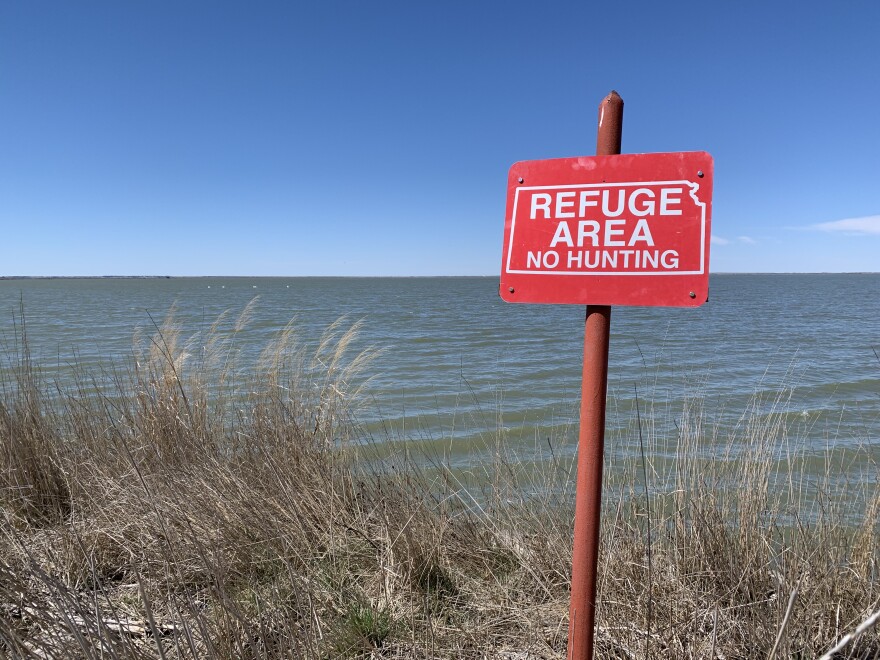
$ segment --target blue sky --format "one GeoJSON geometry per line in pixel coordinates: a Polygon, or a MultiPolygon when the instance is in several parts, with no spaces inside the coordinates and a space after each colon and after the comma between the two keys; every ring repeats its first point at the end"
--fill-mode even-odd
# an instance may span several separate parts
{"type": "Polygon", "coordinates": [[[507,171],[513,161],[593,154],[597,104],[613,88],[625,99],[624,152],[707,150],[715,157],[712,271],[880,271],[880,49],[876,42],[880,5],[876,1],[775,3],[536,2],[189,2],[5,2],[0,11],[0,275],[422,275],[499,274],[507,171]]]}

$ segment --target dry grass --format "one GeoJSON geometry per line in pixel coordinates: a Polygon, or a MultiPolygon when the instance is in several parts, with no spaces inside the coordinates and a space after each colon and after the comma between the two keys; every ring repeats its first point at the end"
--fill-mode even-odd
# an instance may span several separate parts
{"type": "MultiPolygon", "coordinates": [[[[28,357],[25,327],[19,327],[0,387],[0,658],[561,658],[565,654],[572,524],[570,463],[553,460],[543,474],[522,470],[499,449],[476,498],[443,465],[427,473],[407,457],[349,443],[347,407],[356,398],[355,377],[369,361],[370,354],[349,355],[354,328],[332,327],[311,356],[298,347],[291,327],[279,335],[246,378],[235,367],[235,328],[225,334],[218,325],[199,341],[184,343],[172,317],[153,336],[141,339],[132,364],[109,374],[77,374],[74,387],[52,389],[28,357]]],[[[877,536],[880,490],[870,483],[860,524],[851,524],[823,484],[809,484],[797,453],[787,456],[784,416],[746,411],[740,428],[728,438],[714,437],[697,400],[681,414],[674,469],[657,477],[650,450],[663,439],[645,424],[646,456],[621,468],[606,493],[597,656],[605,658],[817,658],[880,607],[877,536]],[[663,485],[645,498],[642,474],[663,485]],[[707,456],[707,442],[723,449],[707,456]],[[788,474],[785,489],[774,475],[788,474]]],[[[877,631],[868,630],[847,644],[839,657],[880,658],[877,631]]]]}

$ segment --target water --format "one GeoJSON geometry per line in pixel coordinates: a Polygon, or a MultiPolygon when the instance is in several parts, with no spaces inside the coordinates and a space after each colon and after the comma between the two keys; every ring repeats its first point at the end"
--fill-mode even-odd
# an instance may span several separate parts
{"type": "MultiPolygon", "coordinates": [[[[23,304],[32,352],[49,380],[68,381],[73,361],[88,368],[130,359],[135,327],[151,331],[174,303],[186,334],[206,329],[225,309],[237,314],[257,295],[253,318],[236,339],[245,360],[254,358],[293,317],[301,339],[313,345],[324,328],[341,316],[364,324],[354,349],[377,345],[385,350],[364,375],[370,376],[357,414],[363,435],[377,440],[416,443],[460,467],[480,465],[497,441],[540,462],[553,450],[572,456],[576,434],[583,334],[583,308],[575,306],[515,305],[503,303],[497,295],[497,278],[229,278],[0,280],[0,336],[8,351],[13,343],[13,325],[23,304]]],[[[686,402],[698,399],[715,438],[740,437],[745,413],[783,415],[787,436],[804,456],[815,455],[819,471],[827,446],[839,451],[851,479],[876,479],[880,453],[880,274],[713,275],[709,304],[697,309],[614,308],[612,319],[608,419],[609,453],[623,455],[638,451],[636,404],[655,459],[671,458],[686,402]]]]}

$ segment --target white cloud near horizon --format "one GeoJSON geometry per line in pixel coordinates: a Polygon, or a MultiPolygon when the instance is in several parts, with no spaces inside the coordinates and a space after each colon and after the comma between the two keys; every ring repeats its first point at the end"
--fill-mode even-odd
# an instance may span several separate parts
{"type": "Polygon", "coordinates": [[[744,236],[739,236],[737,237],[739,241],[743,243],[752,245],[757,244],[756,240],[748,236],[742,235],[744,236]]]}
{"type": "Polygon", "coordinates": [[[730,243],[729,240],[713,234],[710,238],[710,245],[726,245],[730,243]]]}
{"type": "Polygon", "coordinates": [[[880,215],[846,219],[829,222],[814,224],[807,227],[809,229],[837,233],[842,233],[852,235],[880,235],[880,215]]]}

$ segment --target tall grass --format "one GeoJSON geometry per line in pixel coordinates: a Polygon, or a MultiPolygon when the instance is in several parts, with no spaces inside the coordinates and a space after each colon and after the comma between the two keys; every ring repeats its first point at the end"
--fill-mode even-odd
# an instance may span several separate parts
{"type": "MultiPolygon", "coordinates": [[[[333,325],[310,352],[297,343],[293,325],[280,332],[246,373],[237,361],[236,332],[247,322],[247,309],[228,331],[220,320],[203,336],[185,342],[173,316],[140,338],[131,361],[96,374],[78,370],[67,387],[45,382],[28,353],[26,327],[18,325],[0,386],[0,658],[559,658],[565,655],[572,525],[571,463],[553,458],[541,473],[525,469],[496,441],[478,494],[441,464],[425,471],[426,460],[348,441],[356,430],[348,414],[372,354],[350,352],[356,326],[333,325]]],[[[809,658],[821,655],[880,607],[877,540],[880,494],[875,481],[866,485],[860,520],[854,525],[822,483],[813,484],[797,453],[786,454],[785,415],[747,410],[735,433],[719,438],[697,398],[681,411],[676,438],[661,438],[640,412],[636,432],[644,434],[645,453],[614,468],[605,494],[596,656],[606,658],[809,658]],[[658,476],[651,449],[668,440],[677,444],[672,471],[658,476]],[[664,486],[645,488],[646,477],[664,486]]],[[[871,628],[846,643],[839,657],[880,658],[880,639],[871,628]]],[[[830,461],[826,487],[835,475],[830,461]]]]}

